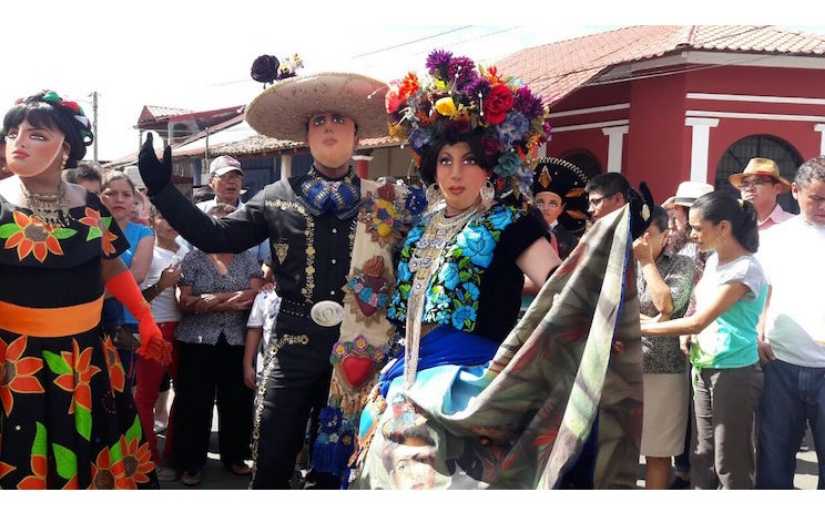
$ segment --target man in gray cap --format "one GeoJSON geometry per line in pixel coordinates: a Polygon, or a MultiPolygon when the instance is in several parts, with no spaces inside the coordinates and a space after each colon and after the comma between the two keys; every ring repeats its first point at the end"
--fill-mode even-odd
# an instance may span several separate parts
{"type": "Polygon", "coordinates": [[[239,161],[231,156],[223,155],[214,159],[209,166],[210,176],[209,186],[215,194],[215,198],[196,204],[202,211],[207,212],[217,204],[225,204],[239,208],[244,204],[240,200],[244,174],[239,161]]]}

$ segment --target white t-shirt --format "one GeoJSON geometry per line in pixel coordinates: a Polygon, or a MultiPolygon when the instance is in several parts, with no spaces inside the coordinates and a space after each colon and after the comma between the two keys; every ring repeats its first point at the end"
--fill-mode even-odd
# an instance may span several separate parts
{"type": "Polygon", "coordinates": [[[768,278],[771,289],[766,328],[766,335],[778,359],[800,366],[811,367],[825,367],[825,272],[822,267],[825,262],[825,227],[812,225],[799,215],[760,233],[760,247],[757,255],[768,278]]]}
{"type": "MultiPolygon", "coordinates": [[[[156,245],[153,250],[153,256],[150,268],[141,286],[142,289],[148,288],[156,283],[160,279],[162,271],[168,267],[174,261],[179,264],[182,259],[185,248],[180,248],[177,253],[172,251],[161,248],[156,245]]],[[[161,292],[151,303],[152,315],[157,323],[180,321],[181,316],[175,296],[175,287],[170,287],[161,292]]]]}
{"type": "Polygon", "coordinates": [[[252,306],[247,325],[248,328],[262,328],[263,332],[262,337],[262,344],[259,348],[258,358],[256,367],[259,379],[263,370],[264,360],[272,344],[271,339],[281,301],[274,289],[265,292],[263,291],[257,294],[252,306]]]}

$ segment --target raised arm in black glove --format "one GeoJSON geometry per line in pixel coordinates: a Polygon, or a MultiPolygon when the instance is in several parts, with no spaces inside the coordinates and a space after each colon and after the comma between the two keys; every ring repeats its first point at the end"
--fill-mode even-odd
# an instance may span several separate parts
{"type": "Polygon", "coordinates": [[[631,188],[629,192],[630,222],[632,238],[635,240],[641,236],[650,224],[652,211],[655,205],[653,197],[646,183],[641,181],[639,188],[640,193],[631,188]]]}
{"type": "Polygon", "coordinates": [[[171,147],[167,145],[164,150],[162,162],[158,160],[153,146],[153,138],[152,133],[149,133],[139,153],[138,160],[138,166],[140,174],[150,196],[159,193],[164,187],[170,183],[172,174],[172,156],[171,147]]]}

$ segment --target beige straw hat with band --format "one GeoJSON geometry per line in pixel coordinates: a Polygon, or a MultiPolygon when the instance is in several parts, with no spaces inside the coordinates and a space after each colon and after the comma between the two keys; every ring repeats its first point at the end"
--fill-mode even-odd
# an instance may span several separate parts
{"type": "Polygon", "coordinates": [[[353,73],[322,73],[313,75],[294,77],[278,82],[263,91],[247,106],[245,114],[247,123],[260,134],[283,140],[304,142],[309,118],[314,114],[330,112],[346,116],[354,120],[358,128],[358,138],[375,138],[387,135],[387,117],[383,103],[388,86],[379,80],[353,73]]]}

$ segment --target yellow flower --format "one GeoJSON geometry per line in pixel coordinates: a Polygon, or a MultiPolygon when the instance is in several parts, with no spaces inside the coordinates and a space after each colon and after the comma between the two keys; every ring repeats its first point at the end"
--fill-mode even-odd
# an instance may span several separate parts
{"type": "Polygon", "coordinates": [[[457,111],[457,109],[452,98],[453,97],[444,97],[435,102],[435,107],[436,111],[441,115],[447,117],[451,117],[455,115],[457,111]]]}
{"type": "Polygon", "coordinates": [[[389,136],[393,138],[404,139],[408,136],[405,129],[401,124],[397,124],[389,123],[388,126],[388,132],[389,136]]]}

